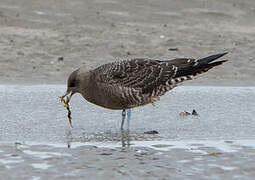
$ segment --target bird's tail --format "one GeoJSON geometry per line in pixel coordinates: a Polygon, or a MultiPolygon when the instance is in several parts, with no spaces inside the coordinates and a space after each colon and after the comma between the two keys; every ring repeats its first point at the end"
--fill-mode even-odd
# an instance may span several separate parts
{"type": "Polygon", "coordinates": [[[227,54],[228,53],[220,53],[222,54],[217,54],[213,55],[203,58],[196,60],[195,64],[189,69],[191,71],[189,71],[191,75],[196,76],[194,75],[200,74],[206,72],[212,68],[216,66],[220,65],[227,61],[227,60],[214,61],[217,59],[227,54]]]}
{"type": "Polygon", "coordinates": [[[174,78],[175,82],[177,83],[181,82],[185,80],[189,80],[193,78],[193,77],[208,71],[209,70],[214,67],[222,64],[229,60],[224,60],[214,61],[217,59],[227,54],[227,52],[223,53],[222,53],[209,56],[204,58],[198,59],[178,59],[174,60],[175,63],[173,64],[177,67],[177,71],[176,74],[174,78]]]}

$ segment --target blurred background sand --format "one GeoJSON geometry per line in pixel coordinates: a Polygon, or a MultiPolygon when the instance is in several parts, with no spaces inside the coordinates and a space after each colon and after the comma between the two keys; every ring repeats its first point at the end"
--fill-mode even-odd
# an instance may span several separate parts
{"type": "Polygon", "coordinates": [[[128,1],[122,0],[97,0],[93,1],[87,0],[46,0],[42,1],[36,0],[5,0],[0,2],[0,84],[65,84],[68,76],[75,69],[83,65],[95,67],[105,63],[117,60],[138,57],[146,57],[164,59],[169,59],[179,57],[190,57],[197,58],[216,53],[228,51],[230,53],[224,58],[232,60],[187,84],[212,85],[225,85],[246,86],[255,85],[255,0],[249,0],[168,0],[132,0],[128,1]],[[168,48],[178,48],[178,51],[168,51],[168,48]]]}

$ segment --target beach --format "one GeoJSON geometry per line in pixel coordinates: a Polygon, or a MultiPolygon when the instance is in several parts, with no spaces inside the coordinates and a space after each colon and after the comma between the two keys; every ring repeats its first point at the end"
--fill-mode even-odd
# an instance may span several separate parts
{"type": "Polygon", "coordinates": [[[33,180],[48,179],[158,179],[162,180],[171,179],[254,179],[255,173],[255,123],[254,119],[255,79],[255,0],[217,0],[213,1],[201,0],[141,0],[137,1],[111,0],[44,0],[5,0],[0,2],[0,144],[0,179],[29,179],[33,180]],[[142,57],[164,60],[183,57],[200,58],[223,52],[229,52],[223,59],[230,60],[191,81],[186,82],[170,91],[153,105],[149,105],[132,109],[130,131],[120,132],[121,118],[121,111],[107,110],[86,102],[79,94],[74,95],[70,104],[72,114],[73,128],[69,125],[66,110],[58,98],[66,92],[66,81],[71,72],[82,66],[94,68],[109,62],[142,57]],[[191,112],[195,109],[198,115],[183,115],[183,112],[191,112]],[[147,132],[158,132],[152,135],[147,132]]]}
{"type": "Polygon", "coordinates": [[[231,60],[223,66],[218,67],[194,81],[187,83],[202,85],[254,85],[255,52],[254,48],[255,44],[255,2],[251,0],[224,0],[208,1],[202,0],[178,1],[170,0],[148,1],[142,0],[138,1],[110,0],[85,1],[81,0],[70,1],[66,0],[48,0],[44,1],[22,0],[6,0],[0,2],[0,84],[65,84],[68,76],[71,72],[83,65],[93,68],[108,62],[125,59],[130,59],[140,57],[162,59],[171,59],[181,57],[201,58],[215,53],[230,52],[225,58],[231,60]],[[177,51],[169,51],[168,48],[177,48],[177,51]]]}

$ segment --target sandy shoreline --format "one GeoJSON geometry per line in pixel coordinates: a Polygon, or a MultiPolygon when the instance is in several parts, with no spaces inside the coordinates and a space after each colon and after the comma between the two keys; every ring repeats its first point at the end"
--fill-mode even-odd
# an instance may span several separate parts
{"type": "Polygon", "coordinates": [[[255,0],[249,0],[140,0],[93,0],[46,0],[42,1],[28,0],[5,0],[0,2],[0,98],[2,103],[0,134],[0,177],[11,179],[163,179],[254,179],[255,173],[254,161],[255,157],[254,108],[254,87],[191,87],[195,86],[255,86],[255,0]],[[65,110],[57,97],[65,92],[66,79],[72,71],[83,65],[95,67],[111,61],[141,57],[168,59],[179,57],[188,57],[199,58],[209,55],[226,51],[230,53],[225,58],[231,60],[222,66],[218,67],[190,82],[184,83],[185,87],[178,87],[167,94],[154,107],[148,106],[134,109],[131,124],[131,147],[121,148],[122,136],[119,132],[120,122],[120,112],[104,110],[86,103],[79,95],[72,97],[72,112],[74,128],[70,130],[65,110]],[[180,117],[179,112],[191,110],[196,109],[199,114],[198,118],[180,117]],[[156,129],[160,135],[145,135],[145,131],[156,129]],[[178,48],[178,51],[168,51],[169,48],[178,48]]]}
{"type": "Polygon", "coordinates": [[[164,59],[169,59],[179,57],[189,57],[200,58],[215,53],[228,51],[226,58],[231,61],[213,70],[190,84],[209,85],[218,85],[255,86],[255,63],[254,59],[255,53],[255,24],[254,20],[255,12],[255,2],[251,0],[243,1],[239,0],[231,1],[227,0],[207,1],[202,0],[180,1],[144,1],[146,0],[128,2],[123,0],[117,1],[86,1],[78,0],[74,2],[70,1],[51,0],[43,1],[21,0],[8,0],[0,2],[0,84],[65,84],[68,75],[77,68],[83,65],[95,67],[102,64],[116,60],[138,57],[146,57],[164,59]],[[178,51],[168,51],[168,48],[178,48],[178,51]]]}

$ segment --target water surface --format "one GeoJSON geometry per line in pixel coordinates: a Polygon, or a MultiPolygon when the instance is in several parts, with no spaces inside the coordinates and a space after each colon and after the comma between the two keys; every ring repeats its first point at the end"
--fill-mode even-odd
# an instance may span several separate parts
{"type": "Polygon", "coordinates": [[[156,106],[149,105],[132,110],[131,130],[129,134],[120,132],[121,111],[114,111],[101,108],[86,102],[78,95],[73,96],[70,106],[71,106],[74,128],[70,128],[67,118],[67,112],[57,98],[65,92],[65,86],[54,85],[36,86],[2,86],[0,88],[0,100],[1,104],[0,113],[0,177],[11,179],[123,179],[226,179],[252,179],[255,175],[255,115],[255,87],[190,87],[184,86],[176,88],[161,98],[161,102],[156,102],[156,106]],[[194,108],[200,116],[180,116],[179,112],[186,111],[191,112],[194,108]],[[160,133],[155,135],[144,134],[144,131],[156,130],[160,133]]]}
{"type": "MultiPolygon", "coordinates": [[[[131,134],[137,135],[138,140],[146,139],[143,131],[156,130],[160,133],[158,137],[165,139],[177,140],[188,139],[248,139],[255,138],[255,116],[255,87],[182,87],[176,88],[161,98],[161,100],[155,106],[149,105],[133,109],[131,121],[131,134]],[[183,117],[178,114],[183,111],[191,112],[194,108],[200,116],[193,116],[183,117]]],[[[48,142],[66,142],[70,137],[79,141],[84,141],[99,140],[100,136],[105,136],[111,139],[115,136],[119,135],[119,131],[121,120],[121,111],[114,111],[102,108],[89,103],[82,98],[79,94],[73,96],[70,104],[73,120],[73,129],[70,128],[67,118],[67,112],[64,108],[62,103],[58,101],[58,96],[64,94],[66,88],[64,86],[44,85],[46,86],[0,86],[0,99],[1,103],[0,116],[1,121],[0,132],[0,141],[25,141],[48,142]]]]}

